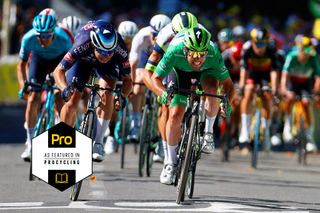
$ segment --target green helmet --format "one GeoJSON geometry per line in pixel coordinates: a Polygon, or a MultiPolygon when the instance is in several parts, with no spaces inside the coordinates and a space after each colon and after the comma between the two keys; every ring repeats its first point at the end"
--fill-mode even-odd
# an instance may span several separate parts
{"type": "Polygon", "coordinates": [[[184,43],[187,48],[187,49],[195,51],[206,51],[208,48],[210,43],[211,35],[207,30],[202,28],[196,27],[186,30],[184,39],[184,43]]]}
{"type": "Polygon", "coordinates": [[[198,24],[197,18],[191,13],[189,12],[181,12],[177,14],[173,17],[172,21],[172,28],[173,30],[176,34],[180,32],[182,29],[187,28],[189,29],[190,28],[196,27],[198,24]]]}

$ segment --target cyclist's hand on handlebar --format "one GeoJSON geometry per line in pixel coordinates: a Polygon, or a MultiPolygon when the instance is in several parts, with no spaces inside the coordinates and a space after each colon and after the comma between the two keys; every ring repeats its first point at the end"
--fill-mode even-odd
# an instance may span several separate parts
{"type": "Polygon", "coordinates": [[[18,91],[18,96],[20,100],[26,99],[25,94],[28,94],[26,80],[23,87],[23,88],[18,91]]]}
{"type": "Polygon", "coordinates": [[[228,117],[226,118],[230,117],[232,110],[231,106],[228,102],[226,107],[225,105],[222,101],[220,104],[220,112],[222,117],[228,117]]]}
{"type": "Polygon", "coordinates": [[[74,92],[74,87],[73,89],[70,85],[64,89],[63,90],[61,94],[62,98],[65,102],[68,102],[71,97],[72,96],[74,92]]]}
{"type": "Polygon", "coordinates": [[[168,106],[170,103],[173,95],[172,93],[167,91],[168,90],[166,90],[162,92],[162,94],[160,98],[160,102],[165,105],[168,106]]]}

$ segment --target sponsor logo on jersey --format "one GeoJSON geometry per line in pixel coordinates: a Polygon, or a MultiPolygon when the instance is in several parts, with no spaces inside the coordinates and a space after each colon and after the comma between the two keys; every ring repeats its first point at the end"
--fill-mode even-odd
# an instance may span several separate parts
{"type": "Polygon", "coordinates": [[[71,53],[69,52],[65,55],[64,59],[69,62],[72,63],[74,62],[74,58],[73,58],[71,53]]]}
{"type": "Polygon", "coordinates": [[[128,55],[127,51],[126,51],[119,46],[117,46],[115,51],[117,51],[115,52],[119,54],[124,58],[128,57],[128,55]]]}
{"type": "Polygon", "coordinates": [[[79,54],[89,49],[90,47],[90,42],[88,42],[84,44],[80,46],[79,46],[72,51],[76,54],[79,54]]]}

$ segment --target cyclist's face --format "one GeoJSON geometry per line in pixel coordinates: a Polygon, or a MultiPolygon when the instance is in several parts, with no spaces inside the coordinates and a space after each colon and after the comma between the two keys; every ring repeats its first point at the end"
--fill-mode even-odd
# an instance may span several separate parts
{"type": "Polygon", "coordinates": [[[196,70],[199,70],[204,63],[206,59],[207,53],[208,53],[207,51],[203,51],[199,52],[195,51],[187,50],[186,54],[187,56],[187,60],[191,67],[196,70]]]}
{"type": "Polygon", "coordinates": [[[95,56],[98,60],[100,63],[106,63],[111,59],[114,54],[112,51],[110,54],[106,55],[99,53],[99,52],[96,48],[94,51],[95,56]]]}
{"type": "Polygon", "coordinates": [[[299,52],[298,57],[298,59],[300,63],[304,63],[308,61],[310,57],[310,54],[306,53],[304,50],[300,49],[299,48],[298,54],[299,52]]]}
{"type": "Polygon", "coordinates": [[[252,42],[254,53],[259,56],[261,56],[265,54],[267,45],[266,43],[262,44],[263,43],[258,43],[258,44],[254,42],[252,42]]]}
{"type": "Polygon", "coordinates": [[[38,35],[37,38],[40,43],[41,47],[45,48],[49,46],[52,42],[54,33],[53,35],[53,33],[42,33],[38,35]]]}

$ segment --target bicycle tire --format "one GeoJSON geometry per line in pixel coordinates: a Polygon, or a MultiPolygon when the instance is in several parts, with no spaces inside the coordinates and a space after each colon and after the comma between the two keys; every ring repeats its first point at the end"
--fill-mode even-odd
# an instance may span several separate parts
{"type": "Polygon", "coordinates": [[[230,118],[226,118],[225,123],[226,121],[226,126],[225,131],[221,138],[221,154],[222,152],[221,158],[221,162],[228,162],[229,160],[229,152],[231,144],[231,129],[230,118]]]}
{"type": "Polygon", "coordinates": [[[195,179],[196,166],[197,164],[196,153],[193,149],[192,158],[193,165],[190,167],[192,167],[188,174],[187,185],[187,194],[190,199],[193,198],[194,189],[195,179]]]}
{"type": "Polygon", "coordinates": [[[184,201],[185,191],[188,174],[189,169],[191,160],[192,148],[194,147],[192,146],[193,140],[195,127],[197,120],[196,115],[192,115],[191,125],[190,125],[188,141],[186,149],[184,158],[181,169],[180,176],[178,181],[177,190],[177,196],[176,203],[179,204],[184,201]]]}
{"type": "MultiPolygon", "coordinates": [[[[36,124],[36,130],[34,136],[35,137],[43,133],[46,129],[48,121],[48,115],[46,110],[44,109],[41,113],[36,124]]],[[[33,176],[32,169],[32,154],[30,158],[29,176],[29,181],[32,181],[36,178],[33,176]]],[[[31,151],[32,153],[32,149],[31,147],[31,151]]]]}
{"type": "Polygon", "coordinates": [[[123,107],[122,113],[123,111],[122,115],[121,132],[122,141],[121,146],[121,169],[125,168],[124,167],[125,159],[125,154],[126,138],[126,116],[127,112],[126,114],[127,107],[125,107],[124,109],[123,107]]]}
{"type": "MultiPolygon", "coordinates": [[[[80,132],[89,137],[92,138],[93,134],[93,131],[95,123],[95,115],[93,111],[89,111],[88,114],[87,112],[83,121],[80,126],[80,132]]],[[[82,184],[82,180],[78,182],[71,187],[70,199],[73,201],[77,201],[80,193],[82,184]]]]}
{"type": "Polygon", "coordinates": [[[301,164],[305,165],[307,164],[306,160],[307,160],[306,141],[307,139],[305,130],[304,123],[303,115],[301,115],[299,123],[300,127],[300,129],[298,137],[299,137],[298,144],[298,163],[301,164]]]}
{"type": "Polygon", "coordinates": [[[251,163],[252,168],[257,168],[258,160],[258,156],[260,140],[260,129],[261,119],[260,115],[261,113],[259,109],[257,109],[255,115],[256,121],[254,137],[253,144],[252,154],[251,163]]]}
{"type": "Polygon", "coordinates": [[[142,177],[143,177],[144,172],[144,168],[146,156],[146,152],[148,151],[146,147],[148,145],[146,142],[146,136],[147,130],[146,132],[147,124],[147,120],[148,108],[146,107],[144,107],[142,116],[140,132],[139,145],[140,143],[139,158],[139,164],[138,168],[139,176],[142,177]]]}
{"type": "Polygon", "coordinates": [[[151,176],[153,163],[154,150],[149,143],[148,145],[147,143],[147,149],[146,164],[146,173],[149,178],[151,176]]]}

